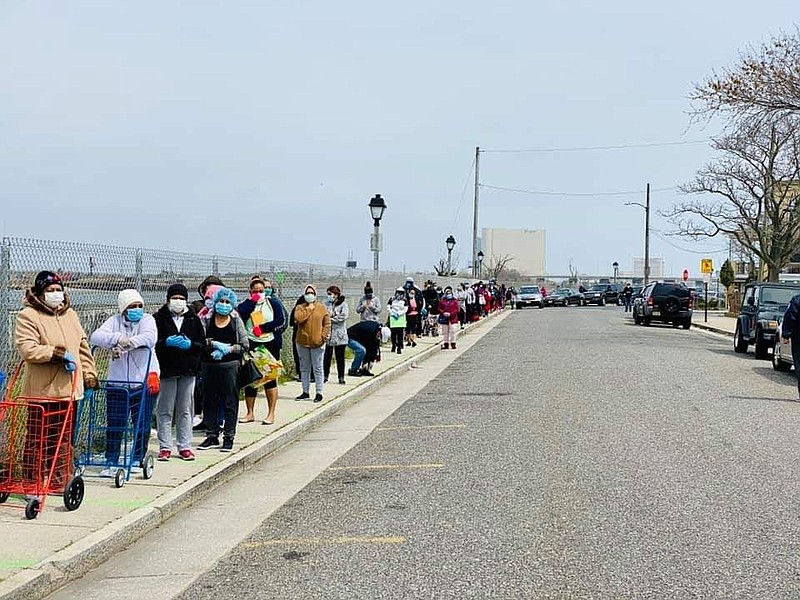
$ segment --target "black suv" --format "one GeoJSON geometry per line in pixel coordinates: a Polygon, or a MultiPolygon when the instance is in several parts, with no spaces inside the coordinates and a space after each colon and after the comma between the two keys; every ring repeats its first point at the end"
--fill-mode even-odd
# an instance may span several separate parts
{"type": "Polygon", "coordinates": [[[636,324],[650,325],[652,319],[689,329],[691,325],[694,301],[694,293],[683,284],[657,283],[651,283],[642,290],[641,295],[633,305],[633,317],[636,324]]]}
{"type": "Polygon", "coordinates": [[[617,304],[622,288],[619,284],[593,284],[584,293],[584,304],[596,304],[603,307],[606,303],[617,304]]]}
{"type": "Polygon", "coordinates": [[[740,315],[737,319],[734,336],[734,350],[738,353],[745,353],[752,343],[755,347],[755,354],[757,359],[769,359],[769,349],[773,347],[778,334],[780,321],[792,297],[800,292],[800,285],[795,284],[768,283],[751,283],[745,287],[740,315]]]}

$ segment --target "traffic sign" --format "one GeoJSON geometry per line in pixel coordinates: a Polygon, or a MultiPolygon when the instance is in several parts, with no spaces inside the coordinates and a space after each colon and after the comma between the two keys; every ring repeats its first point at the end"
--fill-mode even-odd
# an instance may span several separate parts
{"type": "Polygon", "coordinates": [[[688,280],[690,275],[689,271],[688,269],[684,269],[682,273],[682,279],[684,282],[688,280]]]}
{"type": "Polygon", "coordinates": [[[713,272],[713,260],[710,258],[702,258],[701,261],[701,273],[705,274],[709,274],[713,272]]]}

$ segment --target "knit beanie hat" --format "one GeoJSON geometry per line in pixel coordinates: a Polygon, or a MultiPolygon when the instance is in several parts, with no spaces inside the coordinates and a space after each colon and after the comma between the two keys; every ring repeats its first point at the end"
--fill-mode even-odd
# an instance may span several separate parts
{"type": "Polygon", "coordinates": [[[42,271],[36,275],[32,289],[35,295],[39,296],[43,293],[45,288],[53,284],[57,284],[64,288],[61,278],[56,273],[49,271],[42,271]]]}
{"type": "Polygon", "coordinates": [[[167,294],[167,298],[168,300],[174,296],[180,296],[184,298],[184,299],[188,299],[188,291],[185,285],[179,283],[175,283],[168,287],[167,294]]]}
{"type": "Polygon", "coordinates": [[[364,294],[373,294],[374,292],[370,281],[367,281],[364,288],[364,294]]]}
{"type": "Polygon", "coordinates": [[[144,304],[143,298],[136,289],[126,289],[119,292],[118,299],[118,309],[119,313],[123,313],[130,304],[137,302],[144,304]]]}

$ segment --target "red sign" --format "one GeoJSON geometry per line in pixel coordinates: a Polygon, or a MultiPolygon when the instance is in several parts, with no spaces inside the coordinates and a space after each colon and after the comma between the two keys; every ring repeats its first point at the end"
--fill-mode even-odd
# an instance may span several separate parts
{"type": "Polygon", "coordinates": [[[689,278],[689,271],[688,269],[684,269],[682,275],[682,277],[683,281],[687,281],[689,278]]]}

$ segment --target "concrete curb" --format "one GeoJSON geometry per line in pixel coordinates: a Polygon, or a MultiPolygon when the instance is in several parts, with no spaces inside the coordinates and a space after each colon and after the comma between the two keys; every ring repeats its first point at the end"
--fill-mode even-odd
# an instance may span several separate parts
{"type": "MultiPolygon", "coordinates": [[[[404,374],[412,363],[424,361],[440,349],[438,343],[431,347],[405,360],[347,393],[323,404],[318,408],[275,432],[232,455],[231,460],[221,462],[196,475],[147,505],[137,509],[48,557],[36,565],[20,572],[0,583],[0,600],[31,600],[43,598],[101,564],[110,556],[123,550],[176,514],[242,473],[264,458],[296,440],[307,431],[347,407],[370,396],[373,392],[404,374]]],[[[464,333],[498,318],[505,318],[512,310],[494,314],[459,333],[459,337],[464,333]]]]}
{"type": "Polygon", "coordinates": [[[733,333],[729,331],[704,324],[705,323],[697,323],[693,322],[692,326],[699,329],[716,333],[730,337],[733,337],[733,333]]]}

